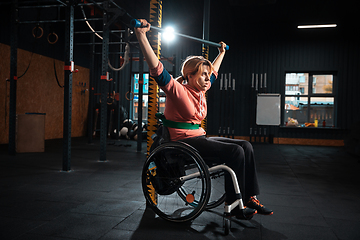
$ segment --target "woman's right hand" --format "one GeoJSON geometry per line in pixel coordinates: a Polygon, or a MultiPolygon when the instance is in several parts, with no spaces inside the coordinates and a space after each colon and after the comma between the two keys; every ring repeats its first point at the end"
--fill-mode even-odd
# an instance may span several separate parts
{"type": "Polygon", "coordinates": [[[144,34],[150,30],[150,23],[149,23],[144,19],[139,19],[137,20],[141,23],[141,27],[137,28],[135,28],[136,35],[137,34],[144,34]]]}

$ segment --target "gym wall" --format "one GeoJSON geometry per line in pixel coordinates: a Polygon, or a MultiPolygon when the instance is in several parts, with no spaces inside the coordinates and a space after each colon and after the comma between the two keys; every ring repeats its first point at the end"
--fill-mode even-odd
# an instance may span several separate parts
{"type": "MultiPolygon", "coordinates": [[[[353,126],[357,126],[360,118],[360,112],[356,110],[358,103],[358,92],[360,87],[358,78],[360,49],[358,36],[354,36],[350,27],[340,27],[336,29],[327,29],[303,31],[278,24],[278,30],[274,29],[273,32],[269,32],[270,27],[264,24],[263,30],[259,27],[242,31],[244,38],[231,38],[231,33],[223,37],[230,48],[221,66],[220,73],[232,73],[232,78],[236,79],[235,116],[236,121],[235,136],[249,136],[251,121],[256,116],[251,117],[251,96],[252,73],[267,73],[267,93],[280,93],[283,97],[285,93],[285,73],[290,72],[323,71],[335,72],[337,76],[337,83],[335,90],[337,97],[337,107],[336,112],[337,122],[336,127],[324,129],[320,128],[302,128],[270,127],[269,133],[273,134],[275,138],[298,139],[304,140],[313,139],[342,140],[346,138],[349,130],[353,126]],[[282,29],[291,29],[286,31],[282,29]]],[[[219,125],[219,117],[218,113],[220,108],[219,100],[220,94],[218,81],[210,91],[208,101],[208,134],[216,136],[219,125]]],[[[223,36],[217,28],[214,28],[212,40],[218,35],[223,36]]],[[[212,57],[217,53],[215,49],[210,49],[213,53],[212,57]]]]}
{"type": "MultiPolygon", "coordinates": [[[[64,86],[64,62],[41,55],[18,49],[18,61],[17,74],[19,78],[25,71],[29,65],[29,67],[25,75],[17,80],[17,90],[16,111],[17,115],[28,113],[45,113],[45,139],[55,139],[63,137],[63,121],[64,89],[58,85],[55,75],[54,64],[55,60],[56,71],[60,86],[64,86]]],[[[88,111],[89,91],[88,92],[90,70],[87,68],[76,66],[74,67],[80,71],[73,73],[72,104],[72,137],[86,136],[86,124],[88,111]]],[[[10,82],[4,80],[9,78],[10,66],[10,45],[0,44],[0,80],[0,104],[2,107],[0,109],[0,144],[4,144],[8,143],[9,119],[9,108],[10,82]]]]}

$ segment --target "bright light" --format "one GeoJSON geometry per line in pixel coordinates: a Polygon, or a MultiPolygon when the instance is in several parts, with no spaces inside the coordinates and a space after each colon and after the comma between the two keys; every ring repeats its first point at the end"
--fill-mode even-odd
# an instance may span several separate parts
{"type": "Polygon", "coordinates": [[[302,29],[311,28],[330,28],[337,27],[337,25],[335,24],[324,24],[322,25],[300,25],[296,28],[302,29]]]}
{"type": "Polygon", "coordinates": [[[168,41],[169,42],[174,40],[175,39],[174,30],[172,27],[166,27],[164,31],[162,32],[162,36],[164,41],[168,41]]]}

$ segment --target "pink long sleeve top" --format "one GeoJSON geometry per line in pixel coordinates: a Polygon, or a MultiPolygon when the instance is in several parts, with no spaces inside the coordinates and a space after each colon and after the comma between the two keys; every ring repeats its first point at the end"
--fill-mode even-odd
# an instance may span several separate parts
{"type": "MultiPolygon", "coordinates": [[[[214,71],[210,79],[210,83],[205,91],[200,91],[186,84],[182,84],[177,81],[164,69],[163,65],[160,61],[159,64],[156,68],[150,70],[150,76],[155,79],[161,89],[165,92],[166,96],[165,109],[164,114],[167,120],[197,124],[201,124],[201,121],[207,116],[207,105],[205,96],[205,92],[210,89],[211,85],[215,80],[217,76],[217,72],[214,71]]],[[[187,138],[200,136],[202,135],[206,135],[205,129],[201,128],[195,130],[172,128],[168,127],[170,135],[171,141],[176,141],[187,138]]]]}

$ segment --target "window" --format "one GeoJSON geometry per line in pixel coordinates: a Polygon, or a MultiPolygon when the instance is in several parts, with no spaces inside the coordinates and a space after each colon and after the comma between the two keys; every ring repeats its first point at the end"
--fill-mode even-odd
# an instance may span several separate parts
{"type": "MultiPolygon", "coordinates": [[[[130,114],[132,120],[137,121],[138,119],[138,114],[139,92],[139,74],[134,74],[133,79],[133,83],[132,90],[134,94],[134,97],[132,105],[133,106],[130,114]]],[[[143,74],[143,88],[142,115],[142,120],[147,123],[148,115],[148,101],[149,79],[149,74],[145,73],[147,74],[143,74]]],[[[164,92],[160,89],[159,89],[158,110],[160,112],[164,112],[165,106],[165,101],[166,97],[164,92]]]]}
{"type": "MultiPolygon", "coordinates": [[[[134,79],[133,84],[133,91],[134,95],[132,113],[131,112],[132,120],[138,120],[138,113],[139,93],[139,74],[134,74],[133,79],[134,79]]],[[[148,106],[148,92],[149,78],[149,74],[143,74],[143,90],[142,109],[143,109],[142,114],[142,120],[147,120],[148,106]]]]}
{"type": "Polygon", "coordinates": [[[334,90],[335,82],[334,80],[336,75],[332,73],[310,73],[286,73],[285,82],[285,89],[284,120],[284,125],[291,127],[311,127],[315,126],[315,119],[318,123],[318,127],[334,127],[336,122],[335,115],[335,111],[336,95],[334,90]]]}

